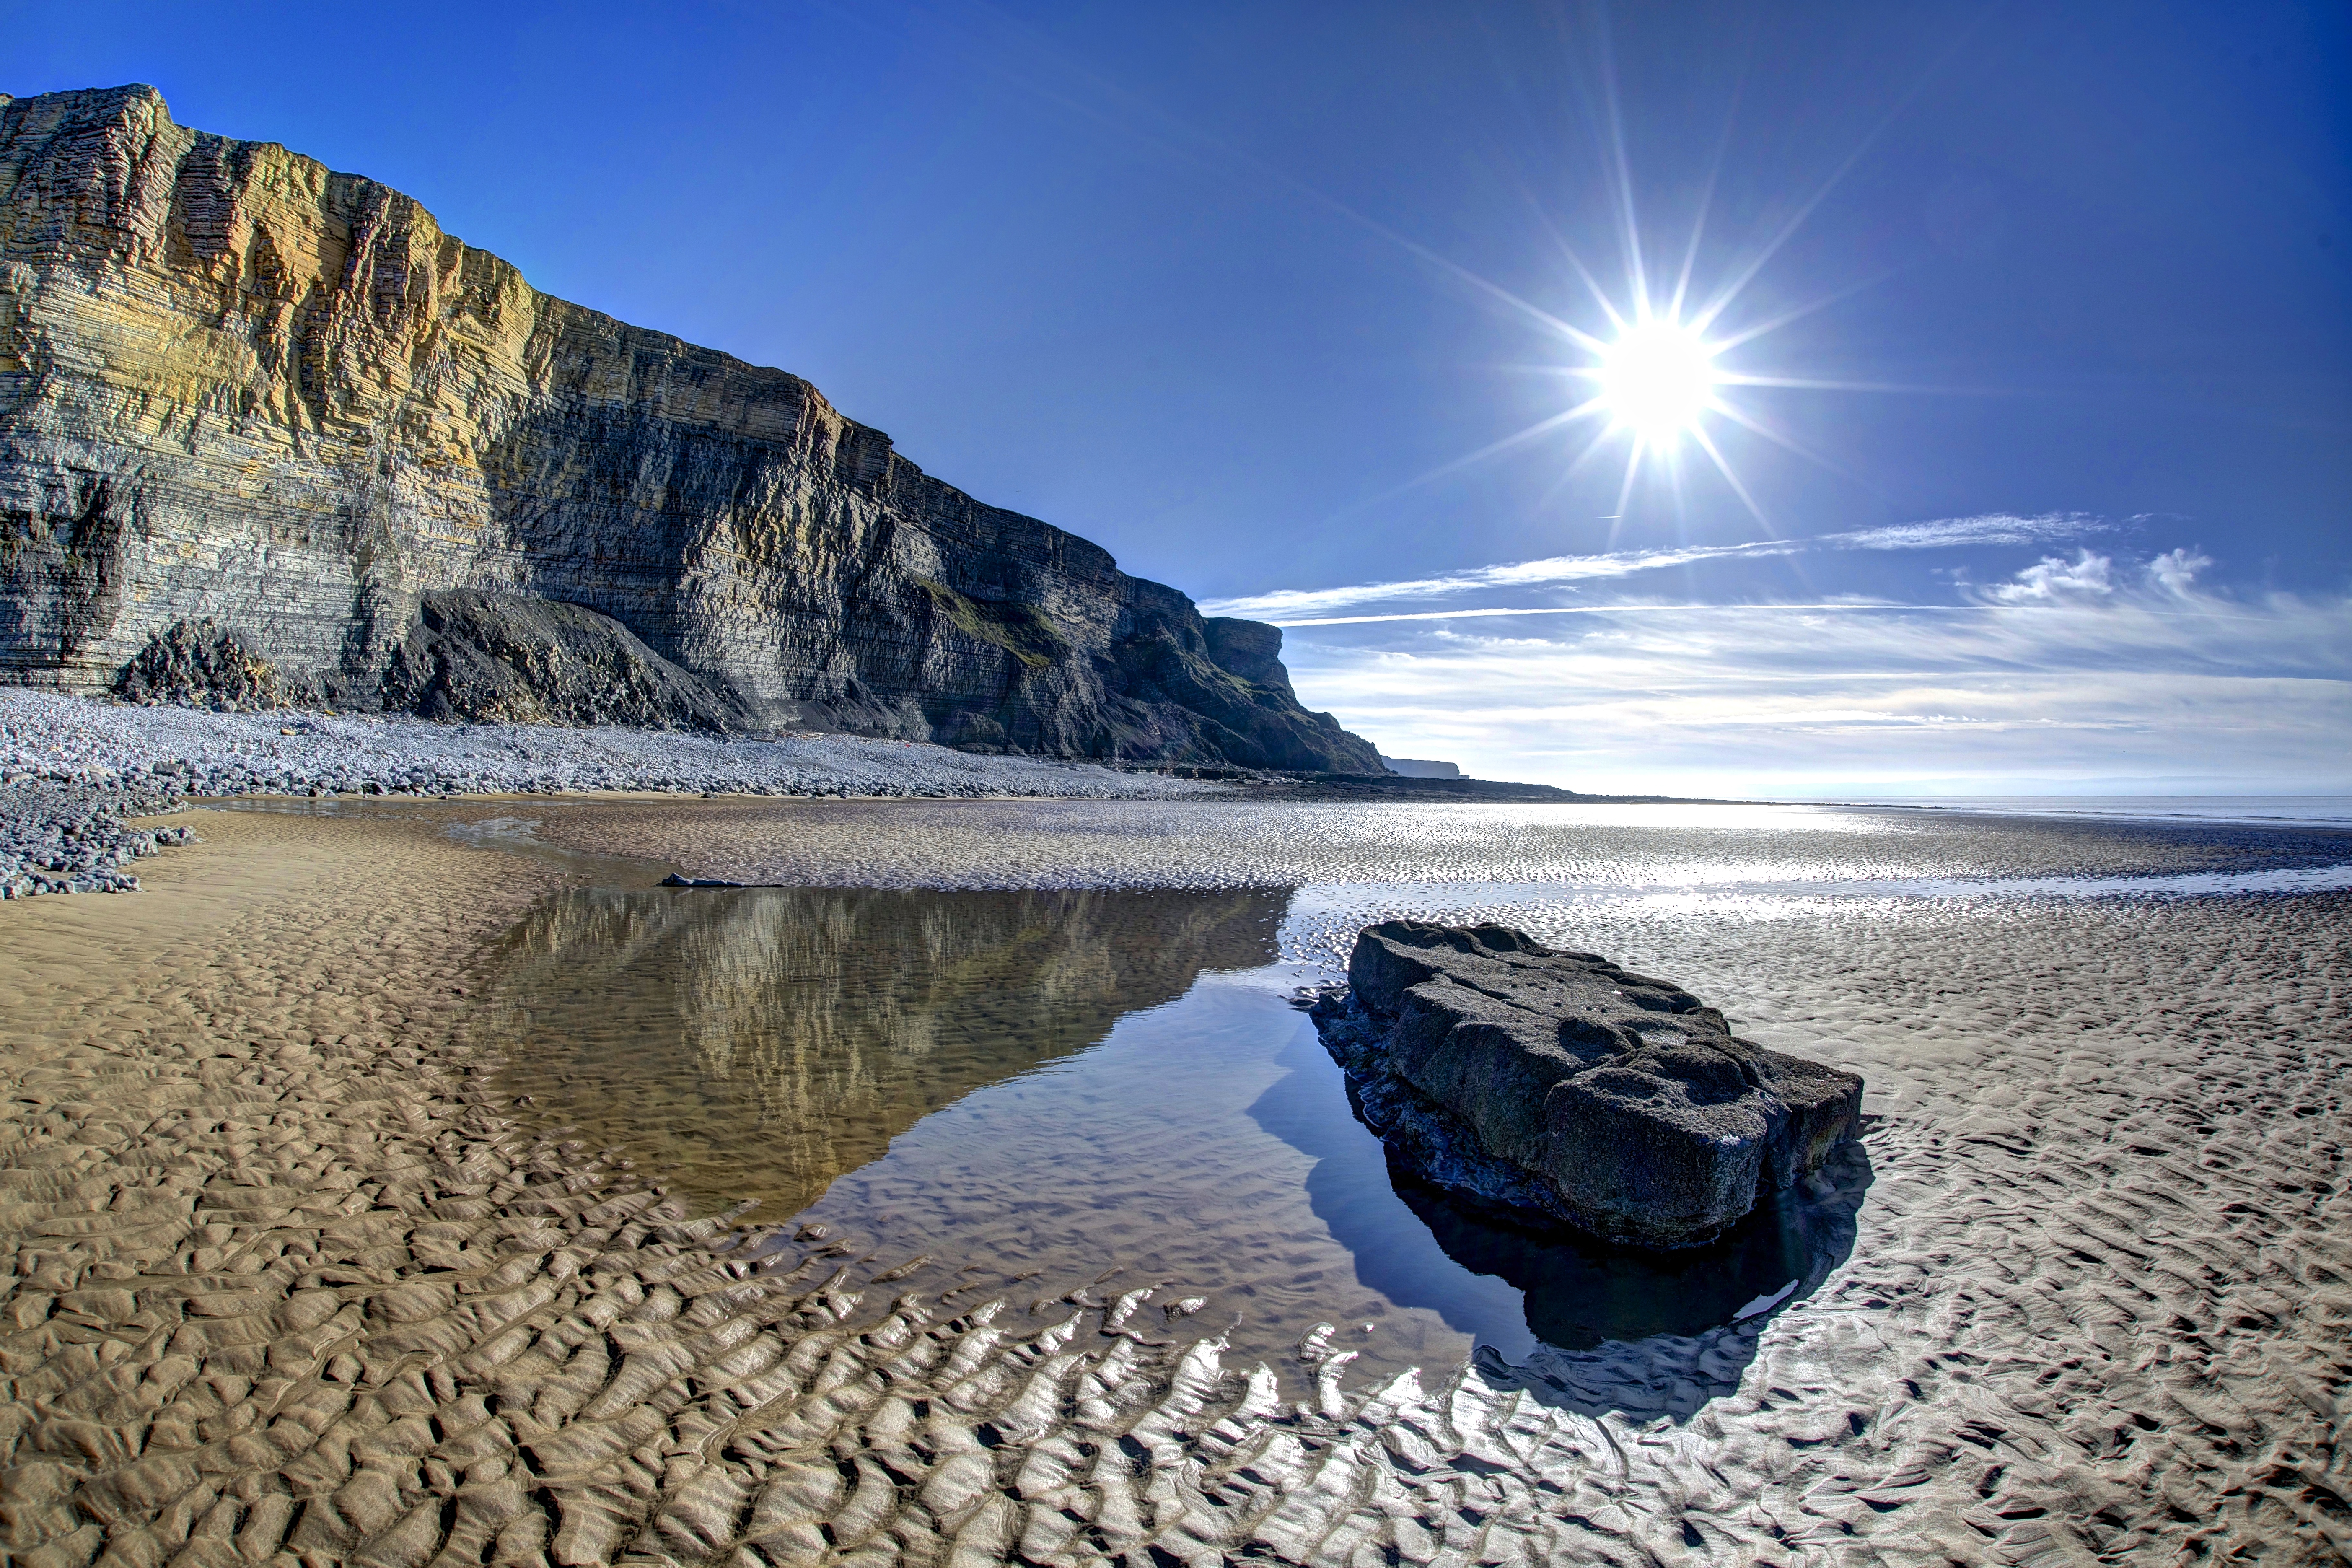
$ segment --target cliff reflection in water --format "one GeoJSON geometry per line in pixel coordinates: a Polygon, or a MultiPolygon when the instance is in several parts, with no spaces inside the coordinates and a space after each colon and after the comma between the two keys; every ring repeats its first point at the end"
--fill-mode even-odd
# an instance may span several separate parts
{"type": "Polygon", "coordinates": [[[1098,1043],[1120,1016],[1179,998],[1203,971],[1249,969],[1271,963],[1286,895],[1279,892],[1055,891],[951,892],[818,889],[573,890],[544,903],[507,939],[478,1036],[503,1050],[508,1091],[534,1096],[541,1121],[576,1123],[593,1146],[620,1145],[661,1167],[688,1197],[708,1205],[760,1198],[763,1218],[779,1219],[811,1204],[837,1175],[877,1160],[901,1131],[973,1091],[1098,1043]]]}

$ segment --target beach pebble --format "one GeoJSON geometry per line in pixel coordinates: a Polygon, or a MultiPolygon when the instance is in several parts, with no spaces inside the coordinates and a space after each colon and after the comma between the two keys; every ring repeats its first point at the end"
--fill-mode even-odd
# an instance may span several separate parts
{"type": "Polygon", "coordinates": [[[778,796],[988,798],[1009,796],[1112,799],[1192,797],[1229,793],[1224,784],[1049,758],[969,753],[934,745],[814,732],[728,738],[622,728],[437,723],[405,716],[241,712],[137,705],[18,689],[0,691],[0,898],[137,889],[127,862],[187,840],[185,829],[141,830],[123,820],[174,810],[185,797],[482,795],[616,792],[778,796]]]}

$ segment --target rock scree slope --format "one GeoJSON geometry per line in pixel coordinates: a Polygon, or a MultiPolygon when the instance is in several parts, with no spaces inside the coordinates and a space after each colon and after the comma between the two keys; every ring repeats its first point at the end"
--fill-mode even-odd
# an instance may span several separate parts
{"type": "Polygon", "coordinates": [[[154,694],[158,675],[231,669],[242,692],[460,718],[598,717],[581,694],[618,670],[633,721],[679,728],[812,726],[986,750],[1379,774],[1372,747],[1297,702],[1271,626],[1203,617],[1182,593],[1122,574],[1100,547],[932,479],[804,382],[537,292],[510,264],[447,235],[413,197],[285,150],[180,128],[153,88],[136,86],[0,100],[0,680],[71,689],[154,694]]]}

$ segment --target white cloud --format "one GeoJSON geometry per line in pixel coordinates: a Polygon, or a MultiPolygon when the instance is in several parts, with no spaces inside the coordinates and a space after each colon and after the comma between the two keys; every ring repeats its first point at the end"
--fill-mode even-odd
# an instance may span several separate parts
{"type": "Polygon", "coordinates": [[[2211,558],[2186,547],[2180,547],[2158,555],[2149,562],[2147,568],[2150,580],[2162,589],[2177,596],[2188,596],[2199,574],[2215,563],[2211,558]]]}
{"type": "Polygon", "coordinates": [[[2047,604],[2068,600],[2093,599],[2114,594],[2112,558],[2083,548],[2072,563],[2054,556],[2045,556],[2038,563],[2021,570],[2011,582],[1976,590],[1976,596],[1986,602],[2007,605],[2047,604]]]}
{"type": "Polygon", "coordinates": [[[1714,561],[1788,556],[1815,552],[1896,551],[2050,543],[2105,531],[2112,525],[2083,513],[2055,513],[2034,517],[1992,513],[1801,538],[1553,557],[1504,563],[1424,578],[1347,584],[1320,589],[1287,589],[1202,603],[1202,613],[1300,624],[1367,605],[1416,601],[1501,587],[1528,587],[1624,578],[1650,571],[1714,561]]]}
{"type": "Polygon", "coordinates": [[[1976,781],[1975,793],[2048,793],[2082,781],[2168,780],[2167,788],[2277,793],[2352,792],[2352,600],[2278,595],[2243,601],[2195,587],[2204,559],[2191,551],[2126,577],[2105,556],[2046,561],[1974,605],[1843,614],[1771,607],[1622,607],[1615,614],[1512,624],[1517,636],[1486,636],[1486,622],[1293,635],[1285,653],[1300,692],[1393,754],[1452,758],[1479,776],[1539,780],[1587,790],[1713,795],[1900,794],[1920,780],[1976,781]]]}
{"type": "Polygon", "coordinates": [[[1326,589],[1277,590],[1256,595],[1203,602],[1202,614],[1278,620],[1315,616],[1367,604],[1422,599],[1499,586],[1519,587],[1621,577],[1702,561],[1790,555],[1805,548],[1804,542],[1767,542],[1555,557],[1500,564],[1433,577],[1344,585],[1326,589]]]}

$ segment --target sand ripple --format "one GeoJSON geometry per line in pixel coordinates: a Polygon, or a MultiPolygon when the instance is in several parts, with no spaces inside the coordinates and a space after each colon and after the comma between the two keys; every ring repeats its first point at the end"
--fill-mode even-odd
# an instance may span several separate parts
{"type": "Polygon", "coordinates": [[[1673,910],[1570,910],[1582,942],[1690,983],[1767,1040],[1857,1066],[1874,1084],[1871,1188],[1854,1255],[1810,1300],[1760,1326],[1349,1389],[1345,1361],[1312,1335],[1281,1383],[1153,1323],[1158,1304],[1085,1293],[1034,1318],[973,1295],[896,1300],[889,1268],[793,1247],[769,1273],[723,1222],[688,1219],[618,1163],[522,1132],[448,1041],[467,961],[548,876],[398,825],[229,818],[153,875],[152,897],[0,910],[0,1010],[9,1095],[0,1131],[0,1226],[8,1248],[0,1359],[8,1385],[0,1520],[11,1562],[259,1562],[1199,1563],[2146,1561],[2242,1556],[2339,1562],[2352,1548],[2343,1417],[2352,1388],[2352,958],[2347,896],[1801,910],[1708,921],[1673,910]]]}

